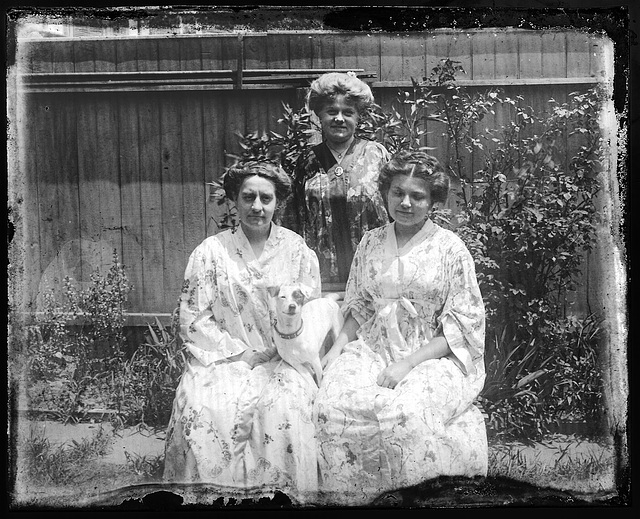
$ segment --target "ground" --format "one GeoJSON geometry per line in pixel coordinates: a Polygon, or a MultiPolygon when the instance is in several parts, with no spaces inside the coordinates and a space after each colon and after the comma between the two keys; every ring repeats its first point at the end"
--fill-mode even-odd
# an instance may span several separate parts
{"type": "MultiPolygon", "coordinates": [[[[555,503],[563,506],[616,501],[613,446],[603,441],[588,440],[570,435],[556,435],[547,441],[533,444],[490,441],[490,475],[475,482],[445,479],[381,496],[378,506],[418,506],[431,507],[450,506],[537,505],[544,506],[555,503]],[[567,470],[563,460],[572,460],[580,474],[559,474],[567,470]],[[525,469],[521,479],[515,465],[525,469]],[[549,476],[549,470],[558,472],[557,476],[549,476]],[[545,481],[536,481],[539,475],[545,481]]],[[[67,482],[54,485],[34,482],[24,476],[24,466],[20,463],[13,497],[15,506],[92,507],[98,505],[116,506],[134,502],[147,504],[159,500],[161,509],[165,499],[199,503],[198,492],[180,487],[174,494],[167,493],[168,487],[161,482],[161,470],[164,452],[165,431],[136,427],[116,430],[108,423],[63,424],[55,421],[32,421],[24,419],[19,421],[16,433],[20,446],[33,437],[47,438],[51,446],[83,446],[100,437],[104,438],[101,453],[81,464],[67,482]]],[[[220,506],[229,505],[225,500],[214,501],[220,506]]]]}

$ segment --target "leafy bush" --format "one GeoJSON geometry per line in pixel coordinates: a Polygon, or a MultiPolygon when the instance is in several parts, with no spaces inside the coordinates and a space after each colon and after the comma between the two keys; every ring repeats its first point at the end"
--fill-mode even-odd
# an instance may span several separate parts
{"type": "Polygon", "coordinates": [[[68,276],[63,283],[63,295],[51,291],[45,295],[45,309],[43,319],[30,330],[27,376],[27,387],[31,410],[48,411],[63,422],[83,420],[88,411],[100,411],[110,414],[115,426],[142,424],[164,426],[168,421],[175,389],[184,365],[184,358],[173,326],[167,329],[159,321],[147,327],[145,343],[135,348],[132,354],[128,354],[128,344],[123,330],[127,297],[132,288],[125,271],[114,251],[113,263],[105,276],[97,270],[91,275],[91,285],[81,291],[68,276]]]}

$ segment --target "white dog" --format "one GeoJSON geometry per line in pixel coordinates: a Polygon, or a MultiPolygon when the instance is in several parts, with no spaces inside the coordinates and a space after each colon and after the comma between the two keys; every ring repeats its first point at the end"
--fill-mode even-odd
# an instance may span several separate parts
{"type": "Polygon", "coordinates": [[[325,340],[330,332],[335,340],[341,329],[344,321],[335,294],[307,301],[304,289],[298,285],[283,285],[272,289],[271,293],[275,296],[275,320],[274,341],[278,352],[282,359],[288,363],[304,376],[311,374],[306,366],[310,366],[313,371],[318,387],[322,379],[322,369],[320,359],[320,353],[325,340]]]}

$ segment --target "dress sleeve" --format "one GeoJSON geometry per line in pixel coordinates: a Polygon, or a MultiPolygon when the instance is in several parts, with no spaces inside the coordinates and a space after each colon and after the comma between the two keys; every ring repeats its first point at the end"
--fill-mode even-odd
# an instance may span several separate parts
{"type": "Polygon", "coordinates": [[[367,252],[369,249],[370,233],[365,233],[358,246],[355,252],[345,290],[345,296],[342,310],[345,317],[350,313],[358,323],[361,326],[373,316],[373,299],[365,287],[364,282],[367,278],[367,252]]]}
{"type": "Polygon", "coordinates": [[[300,268],[297,281],[306,287],[308,291],[307,297],[310,299],[314,299],[320,297],[321,293],[321,281],[319,263],[316,253],[305,244],[303,240],[300,240],[298,253],[301,255],[300,268]]]}
{"type": "Polygon", "coordinates": [[[484,362],[485,334],[485,314],[484,305],[477,281],[473,259],[465,247],[453,253],[452,260],[448,266],[447,279],[449,285],[445,293],[445,301],[440,318],[440,326],[458,365],[465,374],[476,374],[478,364],[484,362]]]}
{"type": "Polygon", "coordinates": [[[240,339],[232,336],[226,331],[221,330],[214,316],[214,308],[220,304],[216,280],[217,270],[216,260],[210,247],[204,244],[200,244],[191,255],[186,268],[183,287],[180,299],[180,334],[184,343],[191,353],[204,365],[208,365],[214,362],[243,352],[249,346],[240,339]]]}

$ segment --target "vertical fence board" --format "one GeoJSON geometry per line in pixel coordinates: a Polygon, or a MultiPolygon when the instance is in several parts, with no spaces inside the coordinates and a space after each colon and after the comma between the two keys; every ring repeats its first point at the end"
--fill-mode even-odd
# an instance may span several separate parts
{"type": "Polygon", "coordinates": [[[312,61],[313,65],[313,68],[328,69],[335,68],[336,66],[335,56],[336,52],[335,47],[335,34],[328,34],[326,35],[312,35],[313,57],[312,61]]]}
{"type": "Polygon", "coordinates": [[[263,62],[254,68],[268,68],[275,69],[290,68],[290,47],[289,36],[284,34],[268,34],[264,36],[259,44],[265,48],[266,54],[263,62]]]}
{"type": "MultiPolygon", "coordinates": [[[[187,256],[206,236],[206,194],[205,177],[203,173],[203,121],[202,102],[200,96],[192,96],[185,99],[182,108],[182,164],[183,172],[182,179],[184,227],[184,246],[181,251],[182,259],[178,264],[178,270],[183,271],[186,265],[187,256]]],[[[181,277],[182,272],[172,272],[171,275],[175,277],[181,277]]],[[[170,298],[177,298],[180,292],[175,292],[170,298]]]]}
{"type": "Polygon", "coordinates": [[[142,241],[142,228],[139,152],[138,96],[129,94],[118,97],[118,118],[119,164],[121,188],[121,217],[123,229],[122,250],[122,261],[130,281],[134,286],[130,296],[130,304],[132,311],[147,311],[148,307],[144,298],[144,281],[142,269],[143,254],[142,241]]]}
{"type": "Polygon", "coordinates": [[[53,60],[53,49],[51,44],[47,41],[33,41],[28,43],[26,47],[27,61],[27,72],[32,73],[49,73],[54,71],[53,60]]]}
{"type": "Polygon", "coordinates": [[[401,36],[402,62],[402,71],[401,73],[403,78],[412,78],[419,82],[426,76],[425,71],[426,63],[424,34],[418,34],[412,33],[401,36]]]}
{"type": "Polygon", "coordinates": [[[398,35],[382,34],[380,41],[380,47],[381,51],[380,62],[380,81],[397,81],[401,79],[402,65],[402,40],[398,35]]]}
{"type": "Polygon", "coordinates": [[[181,64],[180,53],[180,49],[174,40],[166,39],[162,39],[158,41],[158,70],[163,71],[176,71],[180,70],[181,64]]]}
{"type": "MultiPolygon", "coordinates": [[[[204,177],[205,183],[219,180],[224,171],[225,164],[224,153],[224,135],[227,130],[226,125],[225,101],[221,93],[207,92],[203,94],[203,129],[204,177]]],[[[219,232],[219,221],[220,209],[216,201],[210,198],[211,187],[207,186],[205,211],[206,215],[207,235],[212,235],[219,232]]]]}
{"type": "Polygon", "coordinates": [[[182,115],[188,120],[188,114],[184,112],[182,103],[177,103],[168,95],[162,97],[160,120],[161,134],[160,139],[162,172],[161,176],[162,206],[162,229],[164,248],[164,265],[165,307],[169,309],[178,297],[181,284],[182,272],[184,268],[184,229],[193,222],[183,222],[186,218],[184,203],[192,203],[196,202],[183,197],[183,189],[184,181],[183,177],[187,172],[188,161],[184,164],[182,155],[183,129],[182,115]]]}
{"type": "Polygon", "coordinates": [[[95,72],[95,46],[93,41],[77,40],[73,42],[73,50],[75,65],[74,72],[95,72]]]}
{"type": "Polygon", "coordinates": [[[139,133],[140,137],[139,150],[141,209],[141,218],[143,293],[145,304],[149,311],[161,311],[165,309],[163,304],[165,295],[163,270],[164,248],[162,229],[162,213],[161,170],[160,156],[158,152],[160,148],[160,140],[159,101],[157,96],[139,98],[139,133]]]}
{"type": "Polygon", "coordinates": [[[590,49],[590,42],[587,33],[576,31],[566,33],[566,77],[589,77],[590,73],[590,61],[589,57],[590,49]]]}
{"type": "Polygon", "coordinates": [[[59,73],[65,73],[74,72],[75,66],[75,60],[73,42],[69,41],[62,42],[58,42],[59,44],[51,46],[52,72],[59,73]]]}
{"type": "Polygon", "coordinates": [[[222,45],[225,40],[218,38],[204,38],[201,40],[202,70],[218,70],[223,69],[222,56],[222,45]]]}
{"type": "Polygon", "coordinates": [[[294,34],[296,33],[288,35],[289,45],[289,62],[290,68],[304,69],[313,68],[313,37],[308,34],[294,34]]]}
{"type": "Polygon", "coordinates": [[[125,39],[116,41],[116,71],[123,72],[127,72],[136,71],[138,67],[137,63],[138,59],[138,48],[137,41],[125,39]]]}
{"type": "Polygon", "coordinates": [[[114,94],[106,96],[96,96],[96,153],[93,176],[99,198],[100,224],[100,240],[104,243],[104,247],[101,251],[101,265],[106,266],[111,265],[113,258],[113,250],[117,252],[119,259],[122,255],[122,228],[120,198],[120,183],[118,161],[117,112],[114,94]]]}
{"type": "MultiPolygon", "coordinates": [[[[265,68],[265,64],[267,61],[267,46],[268,40],[265,35],[245,35],[243,39],[244,53],[244,68],[249,69],[256,69],[265,68]]],[[[274,56],[274,62],[278,63],[278,58],[274,56]]]]}
{"type": "Polygon", "coordinates": [[[41,286],[42,274],[53,260],[57,251],[57,242],[55,234],[57,217],[56,186],[57,180],[56,175],[57,171],[54,166],[55,157],[53,153],[55,146],[52,129],[55,127],[53,106],[55,102],[53,96],[41,95],[36,104],[36,113],[32,115],[34,119],[35,149],[50,150],[49,154],[41,153],[35,153],[35,166],[37,183],[35,188],[38,195],[39,239],[39,247],[41,270],[38,277],[38,288],[41,292],[45,287],[41,286]]]}
{"type": "Polygon", "coordinates": [[[201,38],[186,38],[179,40],[180,70],[185,70],[189,71],[194,70],[202,70],[202,63],[201,38]]]}
{"type": "Polygon", "coordinates": [[[100,72],[115,71],[117,58],[116,51],[116,42],[112,39],[103,39],[105,40],[100,40],[95,43],[95,71],[100,72]]]}
{"type": "Polygon", "coordinates": [[[157,71],[159,66],[158,59],[158,40],[150,39],[149,40],[144,39],[137,41],[137,71],[157,71]]]}
{"type": "Polygon", "coordinates": [[[377,81],[380,76],[380,34],[369,34],[354,38],[357,45],[356,52],[356,60],[354,68],[363,69],[365,73],[371,73],[376,74],[374,78],[365,80],[366,82],[377,81]]]}
{"type": "Polygon", "coordinates": [[[540,33],[527,33],[518,35],[518,39],[519,51],[518,56],[519,78],[537,78],[542,77],[542,37],[540,33]]]}

